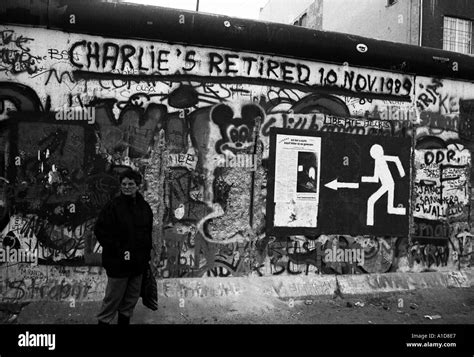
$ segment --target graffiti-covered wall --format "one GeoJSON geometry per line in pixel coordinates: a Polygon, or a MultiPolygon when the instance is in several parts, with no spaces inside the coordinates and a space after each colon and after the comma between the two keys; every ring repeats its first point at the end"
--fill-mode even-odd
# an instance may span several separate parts
{"type": "Polygon", "coordinates": [[[343,65],[241,51],[144,40],[113,38],[18,26],[0,26],[0,201],[1,295],[3,300],[54,299],[93,299],[102,288],[101,248],[93,233],[95,219],[106,202],[118,192],[118,174],[131,166],[145,176],[144,194],[154,211],[154,263],[157,278],[252,276],[365,273],[460,268],[472,264],[472,238],[470,224],[471,154],[462,135],[462,117],[470,117],[474,90],[470,83],[343,65]],[[267,184],[271,174],[269,133],[272,127],[365,136],[409,138],[413,144],[410,166],[410,234],[404,237],[336,234],[274,236],[266,233],[267,184]]]}

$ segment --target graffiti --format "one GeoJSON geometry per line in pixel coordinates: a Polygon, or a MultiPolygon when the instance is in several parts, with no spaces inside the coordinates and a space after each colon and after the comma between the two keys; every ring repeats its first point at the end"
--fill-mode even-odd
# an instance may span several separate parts
{"type": "Polygon", "coordinates": [[[443,81],[437,79],[433,79],[430,84],[425,84],[420,83],[418,87],[422,90],[417,96],[417,101],[416,103],[418,108],[424,111],[431,107],[431,109],[437,108],[434,110],[429,110],[435,112],[436,112],[443,116],[448,115],[453,113],[458,114],[460,109],[459,104],[459,97],[447,94],[446,92],[443,93],[444,86],[443,81]]]}
{"type": "MultiPolygon", "coordinates": [[[[45,85],[48,85],[53,78],[58,84],[64,83],[67,83],[67,80],[72,83],[76,83],[70,72],[64,72],[58,73],[58,70],[57,70],[53,68],[51,69],[42,71],[37,73],[33,76],[31,77],[34,78],[40,76],[47,75],[47,77],[45,81],[45,85]]],[[[73,89],[77,86],[73,85],[75,86],[68,86],[71,91],[73,89]]]]}
{"type": "MultiPolygon", "coordinates": [[[[302,241],[295,237],[290,237],[290,239],[287,243],[286,248],[287,259],[286,270],[289,274],[297,275],[304,272],[307,276],[310,272],[317,272],[322,271],[323,257],[321,253],[323,244],[318,241],[302,241]]],[[[280,269],[280,272],[276,271],[273,275],[277,275],[284,271],[280,269]]],[[[334,240],[333,242],[338,245],[338,241],[334,240]]],[[[274,262],[276,266],[278,266],[278,262],[274,262]]]]}
{"type": "Polygon", "coordinates": [[[311,93],[297,100],[293,100],[289,98],[287,92],[294,93],[297,91],[287,89],[282,89],[277,93],[281,93],[281,97],[267,98],[260,96],[259,103],[264,109],[267,114],[274,113],[294,113],[299,114],[320,113],[344,117],[350,116],[349,110],[344,102],[339,98],[333,95],[311,93]]]}
{"type": "Polygon", "coordinates": [[[198,297],[203,298],[221,296],[237,296],[242,294],[242,289],[231,282],[221,282],[212,287],[207,284],[195,283],[192,281],[179,280],[176,285],[169,282],[163,282],[163,293],[165,297],[190,298],[194,298],[198,297]]]}
{"type": "Polygon", "coordinates": [[[197,157],[195,153],[195,151],[191,146],[186,153],[180,153],[176,154],[170,153],[169,155],[168,162],[168,166],[171,167],[184,167],[189,169],[190,170],[194,170],[196,169],[197,161],[197,157]]]}
{"type": "MultiPolygon", "coordinates": [[[[343,76],[343,85],[339,84],[340,87],[345,89],[357,91],[357,92],[366,91],[373,93],[377,91],[381,93],[393,94],[398,94],[402,93],[405,95],[410,95],[412,87],[412,83],[407,77],[403,80],[384,77],[384,76],[379,77],[368,74],[369,75],[358,74],[356,75],[355,71],[349,71],[345,70],[343,76]]],[[[324,67],[319,70],[319,83],[324,86],[329,85],[334,85],[340,81],[341,81],[337,73],[333,70],[326,71],[324,67]]]]}
{"type": "Polygon", "coordinates": [[[467,187],[469,180],[469,173],[467,169],[470,162],[470,153],[466,150],[461,150],[456,147],[449,149],[423,149],[415,151],[415,162],[416,176],[414,184],[415,202],[414,216],[418,218],[430,219],[434,220],[459,217],[467,213],[467,206],[469,203],[469,196],[467,187]]]}
{"type": "Polygon", "coordinates": [[[166,228],[164,232],[164,245],[162,249],[161,265],[159,269],[160,276],[165,277],[201,277],[205,276],[212,277],[245,276],[254,272],[260,276],[264,274],[259,270],[264,266],[265,254],[260,240],[251,241],[215,242],[207,242],[196,229],[194,225],[188,225],[178,224],[171,228],[166,228]]]}
{"type": "Polygon", "coordinates": [[[272,111],[275,112],[277,107],[282,104],[292,104],[299,101],[301,98],[297,91],[289,89],[271,88],[263,99],[269,98],[267,103],[266,101],[264,108],[266,113],[270,113],[270,107],[272,107],[272,111]]]}
{"type": "Polygon", "coordinates": [[[474,262],[473,241],[474,235],[470,232],[470,228],[467,224],[459,223],[455,225],[450,240],[454,249],[452,255],[454,263],[457,263],[459,268],[466,268],[472,266],[474,262]]]}
{"type": "Polygon", "coordinates": [[[408,258],[411,268],[415,263],[420,264],[424,267],[427,268],[434,266],[438,267],[447,265],[449,257],[449,249],[448,245],[444,245],[424,244],[417,242],[409,249],[409,254],[408,258]]]}
{"type": "Polygon", "coordinates": [[[418,238],[447,239],[451,236],[451,229],[449,225],[444,222],[427,220],[426,219],[414,218],[414,237],[418,238]]]}
{"type": "Polygon", "coordinates": [[[192,193],[201,191],[203,183],[199,177],[186,169],[173,169],[169,174],[167,182],[169,186],[167,190],[169,197],[168,221],[175,221],[177,217],[175,216],[174,212],[179,208],[184,211],[178,220],[184,222],[193,222],[195,223],[211,212],[211,209],[204,203],[199,201],[195,201],[196,195],[192,193]]]}
{"type": "Polygon", "coordinates": [[[323,115],[314,114],[310,116],[306,115],[290,116],[286,114],[279,115],[273,115],[268,117],[265,122],[262,126],[262,135],[266,137],[270,136],[270,127],[279,127],[287,129],[298,129],[313,130],[317,130],[322,127],[322,123],[324,119],[323,115]],[[318,120],[319,118],[319,123],[321,126],[318,125],[318,120]]]}
{"type": "Polygon", "coordinates": [[[421,125],[431,128],[432,133],[439,134],[446,130],[453,131],[461,133],[467,129],[465,117],[466,105],[462,105],[469,97],[465,98],[469,90],[465,84],[455,82],[447,80],[420,78],[418,86],[416,106],[420,111],[421,125]],[[460,117],[464,118],[462,123],[460,117]]]}
{"type": "Polygon", "coordinates": [[[16,134],[9,138],[12,146],[8,172],[8,184],[4,190],[4,201],[6,206],[19,213],[10,217],[3,228],[2,237],[15,240],[19,245],[37,251],[40,264],[57,264],[63,261],[84,263],[85,251],[91,240],[93,221],[98,212],[109,199],[118,186],[114,177],[111,184],[94,175],[86,177],[86,172],[93,172],[97,169],[93,151],[94,147],[86,146],[86,143],[94,145],[95,140],[91,129],[87,130],[81,124],[53,124],[54,116],[40,114],[42,110],[35,94],[27,88],[12,84],[2,87],[2,96],[15,104],[16,110],[10,113],[9,117],[15,119],[15,125],[8,128],[16,134]],[[24,115],[22,111],[34,109],[35,114],[24,115]]]}
{"type": "Polygon", "coordinates": [[[421,123],[422,126],[426,126],[431,128],[454,131],[459,131],[460,127],[460,121],[458,116],[450,117],[445,116],[441,114],[424,111],[422,111],[420,115],[421,123]]]}
{"type": "MultiPolygon", "coordinates": [[[[205,49],[158,43],[116,41],[98,42],[91,36],[74,41],[69,48],[69,63],[76,68],[75,78],[108,80],[121,79],[128,81],[134,78],[144,80],[164,80],[181,81],[188,76],[199,76],[211,83],[211,78],[228,77],[239,77],[235,84],[250,83],[280,82],[291,84],[303,88],[310,88],[314,86],[329,87],[348,92],[361,93],[369,93],[373,96],[381,96],[410,97],[413,86],[412,77],[394,74],[389,75],[380,71],[368,71],[359,69],[345,70],[340,66],[330,65],[318,66],[308,61],[296,61],[283,58],[256,55],[249,53],[226,51],[217,52],[205,49]],[[113,75],[116,70],[131,72],[127,75],[113,75]]],[[[248,93],[239,91],[241,95],[248,93]]]]}
{"type": "Polygon", "coordinates": [[[33,266],[30,264],[19,264],[8,268],[8,277],[3,274],[0,277],[0,301],[13,303],[39,300],[70,301],[73,299],[79,301],[91,301],[100,299],[103,294],[106,283],[105,274],[102,268],[90,267],[75,267],[59,266],[55,267],[33,266]]]}
{"type": "Polygon", "coordinates": [[[419,86],[424,91],[417,95],[417,106],[422,110],[424,110],[432,104],[437,104],[440,95],[438,92],[439,88],[443,87],[442,81],[438,79],[433,79],[432,83],[428,85],[424,86],[424,85],[420,83],[419,86]]]}
{"type": "Polygon", "coordinates": [[[213,122],[218,125],[222,138],[216,144],[216,151],[220,154],[224,153],[228,151],[234,154],[245,151],[254,146],[253,129],[259,116],[261,121],[264,117],[264,113],[258,106],[251,104],[242,106],[241,111],[241,118],[234,117],[234,113],[231,107],[221,104],[213,108],[211,112],[211,117],[213,122]]]}
{"type": "Polygon", "coordinates": [[[219,244],[216,248],[215,259],[212,266],[207,269],[206,276],[222,276],[227,273],[230,276],[248,276],[254,271],[261,276],[262,274],[259,269],[263,266],[264,258],[265,258],[259,246],[260,242],[257,240],[252,241],[236,242],[225,244],[219,244]]]}
{"type": "Polygon", "coordinates": [[[462,232],[464,233],[457,234],[456,238],[458,239],[460,250],[459,258],[460,260],[460,265],[463,267],[467,267],[472,266],[474,253],[473,250],[473,237],[474,237],[471,233],[467,232],[462,232]]]}
{"type": "Polygon", "coordinates": [[[61,279],[60,281],[55,281],[33,278],[20,279],[22,280],[10,279],[0,282],[0,293],[2,302],[13,302],[26,301],[43,300],[62,301],[69,300],[72,298],[77,301],[81,301],[86,300],[93,289],[95,284],[91,284],[90,282],[69,282],[65,279],[61,279]]]}
{"type": "MultiPolygon", "coordinates": [[[[96,42],[86,41],[84,40],[73,43],[69,50],[69,58],[72,64],[79,68],[85,67],[89,69],[93,66],[98,69],[109,70],[113,70],[118,68],[122,70],[128,69],[132,70],[137,69],[141,71],[155,70],[162,71],[170,70],[168,66],[170,51],[162,49],[155,49],[153,45],[146,49],[142,47],[137,47],[127,44],[120,45],[112,42],[106,42],[101,45],[96,42]],[[76,60],[77,52],[78,49],[83,49],[85,55],[76,60]]],[[[194,51],[188,51],[184,56],[186,65],[182,70],[191,70],[195,67],[194,51]]]]}
{"type": "Polygon", "coordinates": [[[180,226],[176,225],[175,227],[165,228],[164,233],[160,259],[160,264],[158,268],[158,275],[165,278],[172,277],[193,276],[195,270],[199,271],[200,261],[193,252],[195,235],[195,229],[191,226],[180,226]]]}
{"type": "MultiPolygon", "coordinates": [[[[41,111],[43,107],[38,96],[34,90],[27,86],[19,83],[0,82],[0,112],[7,111],[7,103],[10,103],[11,106],[10,111],[29,111],[36,112],[41,111]]],[[[7,118],[5,114],[4,119],[7,118]]]]}
{"type": "Polygon", "coordinates": [[[209,98],[218,99],[219,101],[223,101],[230,98],[234,95],[235,91],[234,91],[230,88],[218,83],[201,83],[200,86],[205,94],[206,97],[209,98]]]}
{"type": "Polygon", "coordinates": [[[292,63],[288,61],[282,62],[270,59],[262,60],[261,58],[249,56],[242,57],[238,54],[226,54],[224,55],[212,52],[208,54],[209,58],[209,73],[223,73],[227,75],[231,75],[239,73],[238,66],[239,62],[244,64],[248,76],[257,67],[259,75],[263,75],[269,79],[275,79],[290,82],[295,81],[302,84],[307,84],[310,78],[311,71],[309,67],[303,64],[292,63]]]}
{"type": "Polygon", "coordinates": [[[34,40],[17,34],[12,30],[4,30],[0,32],[0,72],[15,74],[26,72],[29,74],[33,74],[42,68],[39,65],[43,57],[31,55],[29,43],[34,40]]]}
{"type": "Polygon", "coordinates": [[[77,184],[84,175],[83,170],[86,153],[85,144],[86,136],[83,127],[76,125],[66,125],[35,122],[18,122],[18,151],[13,154],[21,160],[12,166],[15,168],[15,182],[22,183],[16,187],[20,191],[16,195],[15,200],[17,204],[22,203],[24,208],[33,211],[42,210],[38,204],[38,199],[45,204],[50,203],[70,202],[81,193],[81,188],[77,184]]]}
{"type": "Polygon", "coordinates": [[[396,238],[366,237],[354,237],[355,241],[361,246],[364,251],[364,263],[362,266],[363,270],[368,273],[373,273],[377,272],[382,273],[387,272],[391,269],[395,256],[395,246],[396,238]]]}
{"type": "Polygon", "coordinates": [[[315,238],[293,236],[295,237],[289,237],[284,240],[278,240],[270,242],[267,249],[270,260],[270,266],[269,270],[272,275],[279,275],[285,272],[292,275],[316,273],[335,274],[344,274],[353,273],[360,271],[360,267],[364,265],[364,253],[361,246],[351,236],[322,236],[315,238]]]}
{"type": "Polygon", "coordinates": [[[347,133],[361,135],[373,135],[397,137],[405,137],[410,135],[409,123],[401,121],[386,121],[369,119],[349,118],[343,118],[331,116],[324,116],[321,124],[313,124],[313,129],[322,131],[347,133]]]}
{"type": "MultiPolygon", "coordinates": [[[[69,58],[69,54],[68,50],[64,49],[65,50],[61,50],[54,48],[49,48],[47,52],[48,52],[49,58],[53,60],[63,61],[67,61],[69,58]]],[[[78,60],[77,56],[75,59],[78,60]]]]}
{"type": "Polygon", "coordinates": [[[187,152],[188,140],[188,125],[186,116],[177,113],[173,113],[168,116],[165,127],[166,141],[169,147],[169,151],[174,154],[175,153],[187,152]]]}
{"type": "Polygon", "coordinates": [[[460,139],[468,141],[472,141],[474,138],[474,110],[473,106],[474,102],[473,100],[460,100],[460,131],[459,135],[460,139]]]}
{"type": "MultiPolygon", "coordinates": [[[[377,118],[383,120],[411,122],[415,122],[417,119],[417,112],[412,108],[403,107],[399,105],[374,105],[371,111],[365,113],[367,117],[376,119],[377,118]]],[[[422,116],[427,112],[422,112],[422,116]]]]}
{"type": "Polygon", "coordinates": [[[92,175],[87,178],[86,183],[87,189],[85,193],[80,197],[80,202],[89,210],[94,214],[98,214],[101,208],[118,192],[119,188],[119,182],[116,176],[108,175],[110,174],[100,173],[101,174],[92,175]]]}
{"type": "Polygon", "coordinates": [[[247,240],[252,239],[255,235],[251,227],[251,215],[253,204],[253,195],[248,194],[252,189],[253,182],[252,177],[253,171],[246,169],[239,168],[217,167],[214,171],[214,182],[213,187],[214,197],[214,201],[226,214],[219,214],[219,210],[214,210],[212,218],[208,217],[201,223],[204,227],[203,236],[211,241],[229,242],[233,240],[247,240]]]}
{"type": "MultiPolygon", "coordinates": [[[[163,244],[160,262],[159,274],[163,277],[194,277],[203,276],[208,269],[215,271],[226,269],[221,266],[219,268],[215,266],[215,259],[217,246],[207,244],[199,235],[194,226],[187,226],[177,225],[176,227],[165,229],[163,244]]],[[[223,272],[221,271],[217,274],[230,274],[230,272],[223,272]]]]}
{"type": "Polygon", "coordinates": [[[296,129],[326,132],[344,133],[360,135],[400,137],[411,137],[413,130],[409,122],[403,121],[388,121],[376,119],[341,117],[319,113],[311,114],[293,114],[282,113],[278,114],[272,114],[268,115],[261,129],[261,140],[264,145],[264,157],[268,157],[269,147],[269,142],[270,128],[275,127],[289,129],[296,129]]]}
{"type": "Polygon", "coordinates": [[[29,251],[34,251],[37,255],[39,264],[55,264],[64,261],[79,261],[83,260],[86,246],[86,239],[92,234],[92,230],[95,220],[90,220],[82,224],[76,226],[62,225],[54,225],[48,219],[39,217],[34,215],[29,215],[26,217],[14,216],[10,218],[10,222],[3,230],[0,237],[0,242],[3,238],[3,244],[6,244],[29,251]]]}
{"type": "Polygon", "coordinates": [[[166,106],[150,103],[145,110],[141,106],[131,105],[126,105],[121,111],[116,121],[113,112],[113,106],[117,101],[113,99],[111,100],[101,100],[91,103],[95,106],[96,122],[99,126],[101,151],[113,156],[117,155],[121,156],[128,152],[128,157],[133,158],[139,158],[148,155],[150,148],[154,143],[154,137],[161,128],[167,111],[166,106]]]}
{"type": "Polygon", "coordinates": [[[271,127],[279,127],[289,129],[296,129],[333,132],[351,133],[361,135],[405,136],[408,135],[408,123],[391,121],[387,121],[375,119],[353,118],[347,118],[321,114],[286,114],[281,114],[269,115],[262,128],[262,136],[269,136],[271,127]]]}

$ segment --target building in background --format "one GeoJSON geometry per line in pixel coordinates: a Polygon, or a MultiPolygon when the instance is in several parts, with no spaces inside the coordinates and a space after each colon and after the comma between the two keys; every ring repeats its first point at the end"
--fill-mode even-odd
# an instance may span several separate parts
{"type": "Polygon", "coordinates": [[[293,20],[299,16],[307,10],[314,2],[314,0],[294,0],[290,2],[287,0],[269,0],[264,7],[260,9],[260,14],[259,19],[261,20],[274,22],[288,24],[293,22],[293,20]]]}
{"type": "Polygon", "coordinates": [[[286,14],[292,15],[297,11],[296,15],[287,21],[283,21],[285,12],[281,7],[282,0],[269,0],[260,13],[260,20],[286,23],[318,30],[341,32],[390,41],[443,49],[468,54],[474,53],[472,41],[472,25],[474,18],[474,1],[459,0],[308,0],[306,8],[296,7],[286,1],[286,14]]]}

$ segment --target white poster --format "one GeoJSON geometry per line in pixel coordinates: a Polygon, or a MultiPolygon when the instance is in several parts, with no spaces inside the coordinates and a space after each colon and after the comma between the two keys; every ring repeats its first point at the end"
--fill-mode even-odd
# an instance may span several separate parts
{"type": "Polygon", "coordinates": [[[274,226],[279,227],[302,227],[317,228],[317,220],[320,184],[321,156],[321,138],[319,137],[278,134],[276,138],[275,177],[274,199],[275,205],[274,226]]]}

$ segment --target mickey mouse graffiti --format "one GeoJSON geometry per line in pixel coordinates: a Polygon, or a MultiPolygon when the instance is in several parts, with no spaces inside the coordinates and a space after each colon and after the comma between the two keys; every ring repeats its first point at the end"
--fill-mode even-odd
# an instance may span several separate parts
{"type": "Polygon", "coordinates": [[[260,116],[263,122],[264,112],[260,107],[254,104],[247,104],[242,106],[241,113],[241,117],[234,117],[234,112],[232,108],[225,104],[220,104],[211,109],[211,118],[213,122],[219,126],[222,139],[218,140],[215,148],[217,153],[222,154],[229,151],[236,155],[239,152],[243,152],[254,146],[254,138],[253,132],[255,127],[256,119],[260,116]]]}

